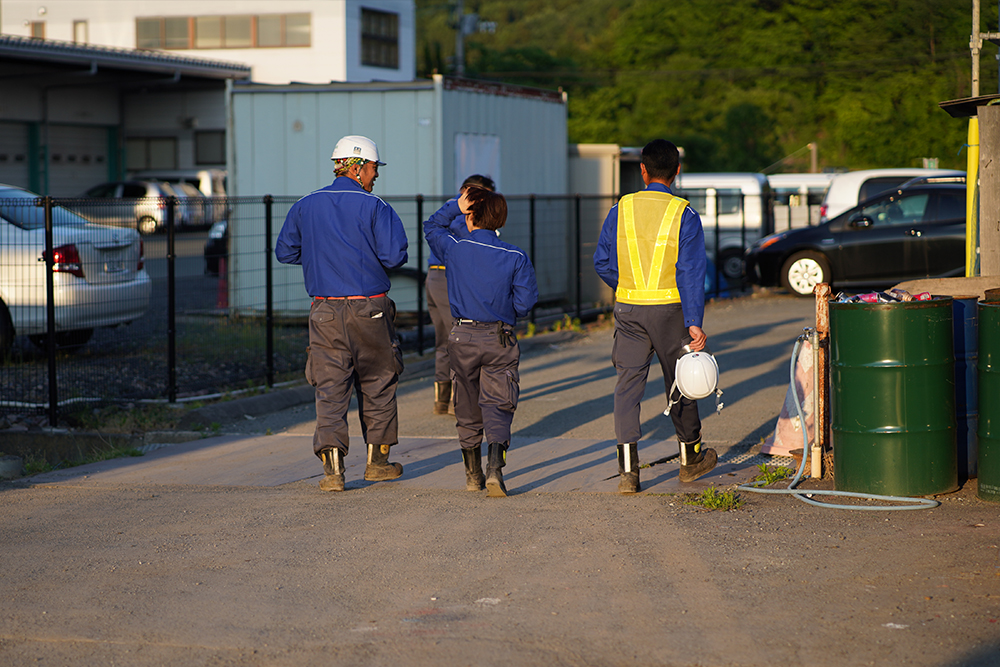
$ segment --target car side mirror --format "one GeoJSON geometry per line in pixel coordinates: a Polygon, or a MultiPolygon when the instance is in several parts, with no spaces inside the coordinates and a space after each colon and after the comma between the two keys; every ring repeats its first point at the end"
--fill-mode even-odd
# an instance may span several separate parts
{"type": "Polygon", "coordinates": [[[865,216],[861,216],[856,218],[851,219],[849,225],[854,228],[868,228],[873,226],[874,222],[870,217],[865,216]]]}

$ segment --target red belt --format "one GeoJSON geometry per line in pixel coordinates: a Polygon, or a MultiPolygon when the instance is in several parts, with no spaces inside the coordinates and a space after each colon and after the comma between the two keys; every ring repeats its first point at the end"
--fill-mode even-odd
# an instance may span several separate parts
{"type": "Polygon", "coordinates": [[[387,292],[369,296],[332,296],[328,297],[320,296],[314,296],[313,299],[316,300],[350,300],[359,299],[378,298],[387,296],[387,292]]]}

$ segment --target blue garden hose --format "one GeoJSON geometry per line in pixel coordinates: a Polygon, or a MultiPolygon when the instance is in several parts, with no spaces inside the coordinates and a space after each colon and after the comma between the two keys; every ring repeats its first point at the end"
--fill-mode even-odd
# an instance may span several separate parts
{"type": "Polygon", "coordinates": [[[931,499],[881,495],[831,490],[817,490],[805,491],[796,489],[804,472],[809,449],[805,418],[803,414],[795,384],[795,371],[802,341],[808,336],[803,333],[796,340],[792,356],[790,370],[790,380],[793,399],[802,430],[803,438],[803,457],[797,473],[786,489],[772,489],[760,488],[764,481],[760,480],[738,486],[737,489],[757,493],[791,495],[800,501],[820,507],[835,509],[877,511],[930,509],[940,505],[939,501],[931,499]],[[827,503],[810,498],[817,495],[861,498],[886,502],[909,503],[905,505],[868,506],[827,503]]]}

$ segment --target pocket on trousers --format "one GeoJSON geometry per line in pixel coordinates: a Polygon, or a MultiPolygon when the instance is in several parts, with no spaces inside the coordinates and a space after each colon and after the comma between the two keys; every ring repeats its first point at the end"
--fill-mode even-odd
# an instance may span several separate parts
{"type": "Polygon", "coordinates": [[[306,350],[307,356],[305,367],[305,377],[307,381],[310,385],[315,387],[316,384],[313,372],[312,363],[311,346],[307,346],[306,350]]]}
{"type": "Polygon", "coordinates": [[[516,409],[519,397],[519,374],[516,369],[510,370],[510,369],[505,372],[507,380],[508,399],[509,409],[512,413],[516,409]]]}
{"type": "Polygon", "coordinates": [[[392,349],[395,371],[397,375],[402,375],[404,368],[403,355],[401,350],[399,338],[398,338],[392,342],[392,349]]]}
{"type": "Polygon", "coordinates": [[[471,341],[471,335],[467,333],[452,330],[449,335],[448,340],[452,343],[467,343],[471,341]]]}

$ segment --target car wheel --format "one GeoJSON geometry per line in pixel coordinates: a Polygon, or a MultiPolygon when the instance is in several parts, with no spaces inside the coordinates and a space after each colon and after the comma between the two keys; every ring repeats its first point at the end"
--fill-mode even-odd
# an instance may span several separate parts
{"type": "Polygon", "coordinates": [[[816,285],[822,283],[830,283],[830,272],[828,263],[823,254],[807,251],[794,254],[784,263],[781,276],[784,287],[795,294],[804,297],[812,296],[816,285]]]}
{"type": "Polygon", "coordinates": [[[138,220],[138,231],[143,235],[149,235],[153,234],[157,231],[158,227],[156,220],[150,216],[145,216],[138,220]]]}
{"type": "Polygon", "coordinates": [[[739,281],[742,279],[744,266],[742,253],[737,250],[729,250],[721,252],[719,263],[722,275],[730,282],[739,281]]]}
{"type": "MultiPolygon", "coordinates": [[[[88,329],[82,329],[56,332],[56,345],[57,349],[69,351],[74,351],[82,347],[89,341],[93,334],[93,328],[88,329]]],[[[47,334],[37,334],[28,336],[32,343],[42,350],[47,349],[47,334]]]]}
{"type": "Polygon", "coordinates": [[[0,362],[8,355],[12,347],[15,333],[10,315],[6,305],[0,302],[0,362]]]}

